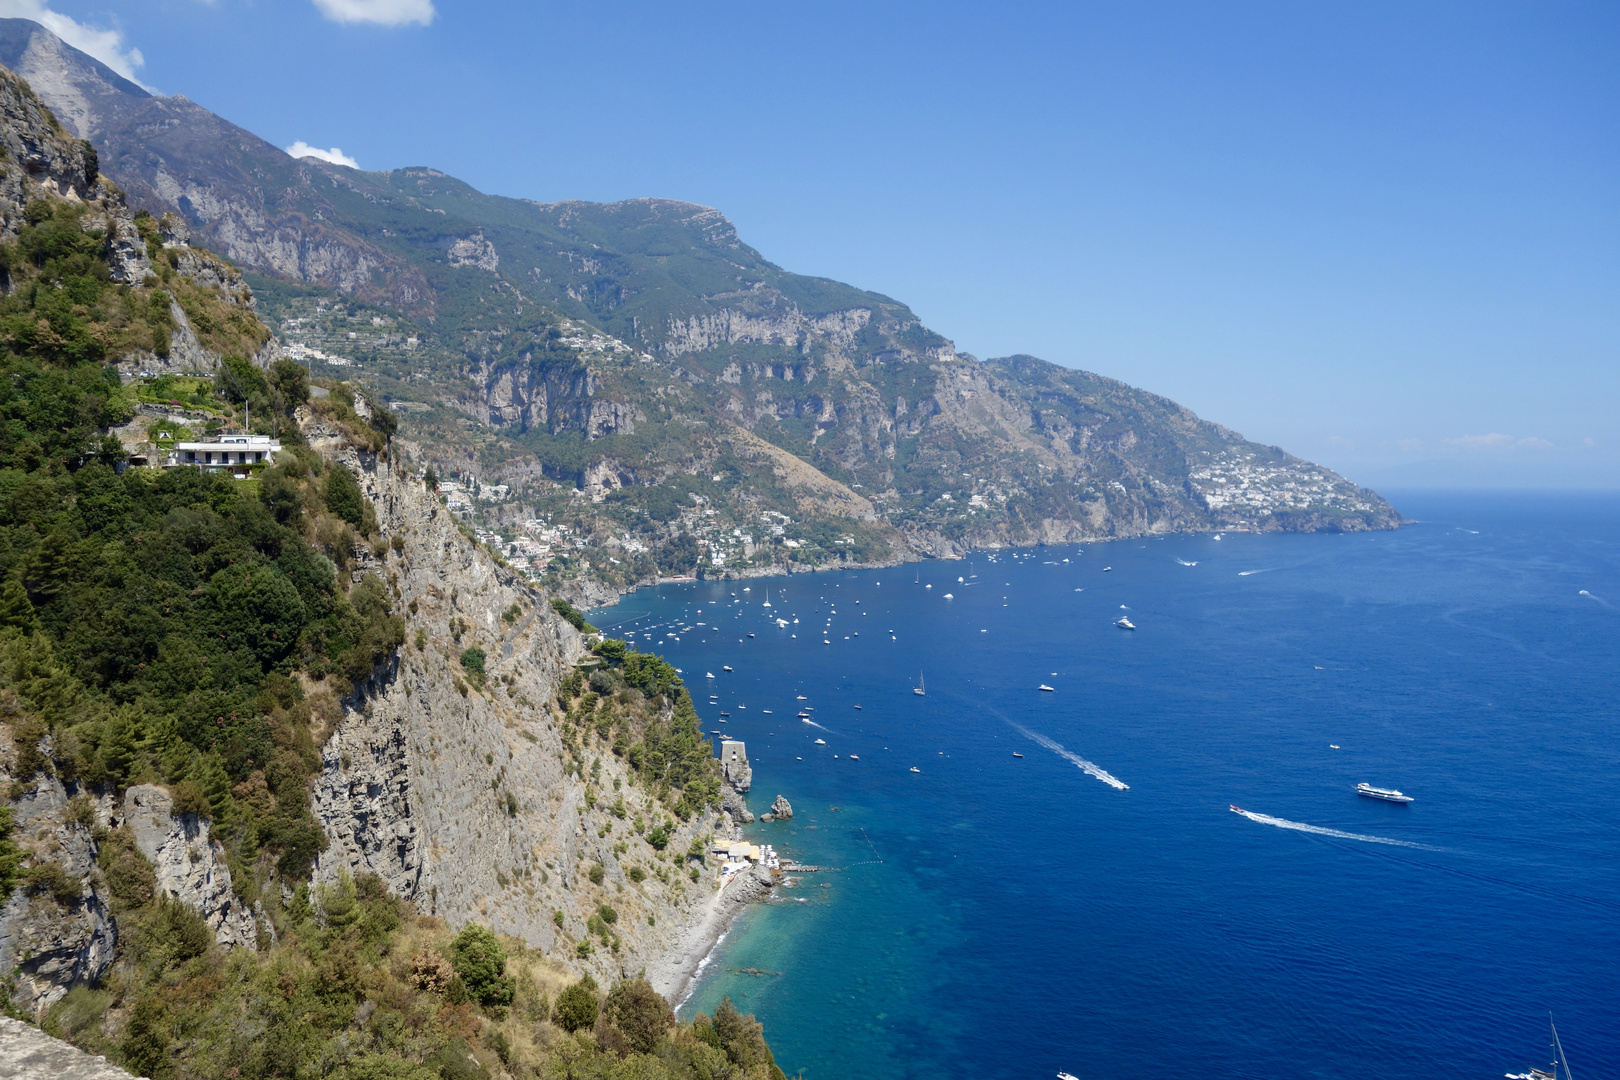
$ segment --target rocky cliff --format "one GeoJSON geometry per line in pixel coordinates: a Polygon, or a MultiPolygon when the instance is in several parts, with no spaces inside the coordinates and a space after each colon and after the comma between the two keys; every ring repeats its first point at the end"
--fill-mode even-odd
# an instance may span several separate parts
{"type": "Polygon", "coordinates": [[[709,868],[692,881],[685,852],[696,838],[729,828],[724,816],[708,812],[676,825],[662,854],[628,820],[674,820],[651,792],[638,788],[633,772],[612,753],[592,754],[589,776],[565,768],[568,759],[552,708],[558,683],[585,654],[582,638],[529,584],[465,535],[416,474],[339,444],[334,433],[312,427],[312,440],[354,471],[372,504],[389,553],[379,567],[407,615],[407,646],[344,706],[343,717],[321,750],[322,770],[314,788],[314,807],[331,842],[317,864],[316,877],[329,882],[342,873],[376,872],[395,892],[458,927],[472,920],[519,938],[571,967],[605,978],[636,972],[670,949],[716,891],[709,868]],[[605,905],[613,909],[615,946],[581,956],[577,943],[591,936],[586,924],[605,905]],[[482,649],[488,667],[480,689],[459,659],[472,648],[482,649]],[[609,803],[621,794],[626,808],[616,817],[609,803]]]}

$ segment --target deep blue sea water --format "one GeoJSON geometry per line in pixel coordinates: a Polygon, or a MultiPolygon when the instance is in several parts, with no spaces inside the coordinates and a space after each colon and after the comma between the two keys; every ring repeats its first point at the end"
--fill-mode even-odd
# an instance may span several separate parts
{"type": "Polygon", "coordinates": [[[794,804],[794,819],[747,830],[801,861],[845,869],[809,875],[743,914],[682,1013],[712,1008],[724,994],[760,1018],[784,1068],[812,1079],[1095,1076],[1344,1078],[1389,1073],[1484,1079],[1546,1061],[1546,1017],[1552,1011],[1574,1067],[1592,1077],[1620,1071],[1620,497],[1406,493],[1396,503],[1419,523],[1393,534],[1193,537],[1031,549],[882,570],[658,587],[591,615],[596,624],[665,654],[684,671],[707,727],[746,740],[756,779],[749,802],[757,814],[780,792],[794,804]],[[1360,780],[1415,795],[1408,807],[1356,797],[1360,780]],[[1081,769],[1079,759],[1129,787],[1120,789],[1081,769]],[[817,727],[794,718],[809,705],[817,727]]]}

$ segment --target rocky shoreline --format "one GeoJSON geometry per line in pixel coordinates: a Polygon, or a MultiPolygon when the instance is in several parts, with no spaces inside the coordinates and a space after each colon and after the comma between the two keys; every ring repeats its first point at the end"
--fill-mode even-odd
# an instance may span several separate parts
{"type": "Polygon", "coordinates": [[[774,886],[767,871],[755,865],[740,873],[705,906],[698,920],[687,928],[672,947],[653,964],[647,966],[646,977],[656,990],[677,1007],[689,997],[705,964],[742,910],[750,903],[765,897],[774,886]]]}

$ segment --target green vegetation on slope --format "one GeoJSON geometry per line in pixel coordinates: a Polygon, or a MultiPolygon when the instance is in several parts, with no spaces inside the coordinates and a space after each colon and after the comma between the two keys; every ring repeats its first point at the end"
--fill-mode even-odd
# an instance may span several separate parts
{"type": "Polygon", "coordinates": [[[486,1080],[503,1072],[516,1078],[599,1078],[603,1080],[781,1080],[758,1023],[724,1003],[714,1015],[679,1026],[664,1001],[642,979],[619,981],[604,997],[590,978],[571,983],[563,970],[515,940],[503,942],[485,928],[471,924],[455,936],[436,918],[420,916],[370,875],[299,893],[289,908],[280,938],[259,951],[219,949],[198,914],[155,892],[155,880],[125,831],[102,835],[102,853],[123,938],[119,960],[101,987],[77,987],[48,1012],[44,1029],[156,1080],[195,1080],[329,1077],[333,1080],[486,1080]]]}

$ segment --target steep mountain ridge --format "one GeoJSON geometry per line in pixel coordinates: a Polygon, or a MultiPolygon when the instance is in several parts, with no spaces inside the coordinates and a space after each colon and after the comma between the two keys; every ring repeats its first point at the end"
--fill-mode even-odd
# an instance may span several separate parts
{"type": "Polygon", "coordinates": [[[958,555],[975,546],[1090,540],[1202,529],[1355,530],[1398,526],[1401,516],[1378,495],[1278,448],[1254,444],[1158,395],[1022,355],[980,362],[925,326],[903,303],[877,293],[784,271],[747,244],[718,209],[667,199],[546,203],[487,195],[433,167],[366,172],[288,155],[190,102],[119,85],[36,25],[22,23],[0,35],[0,59],[45,74],[101,149],[103,167],[136,197],[185,218],[198,238],[251,271],[263,313],[285,342],[336,360],[402,409],[402,424],[440,474],[508,487],[506,503],[464,511],[510,545],[528,522],[571,523],[579,554],[544,563],[553,586],[598,600],[662,574],[775,572],[819,565],[958,555]],[[833,499],[800,499],[783,481],[812,474],[833,499]]]}

